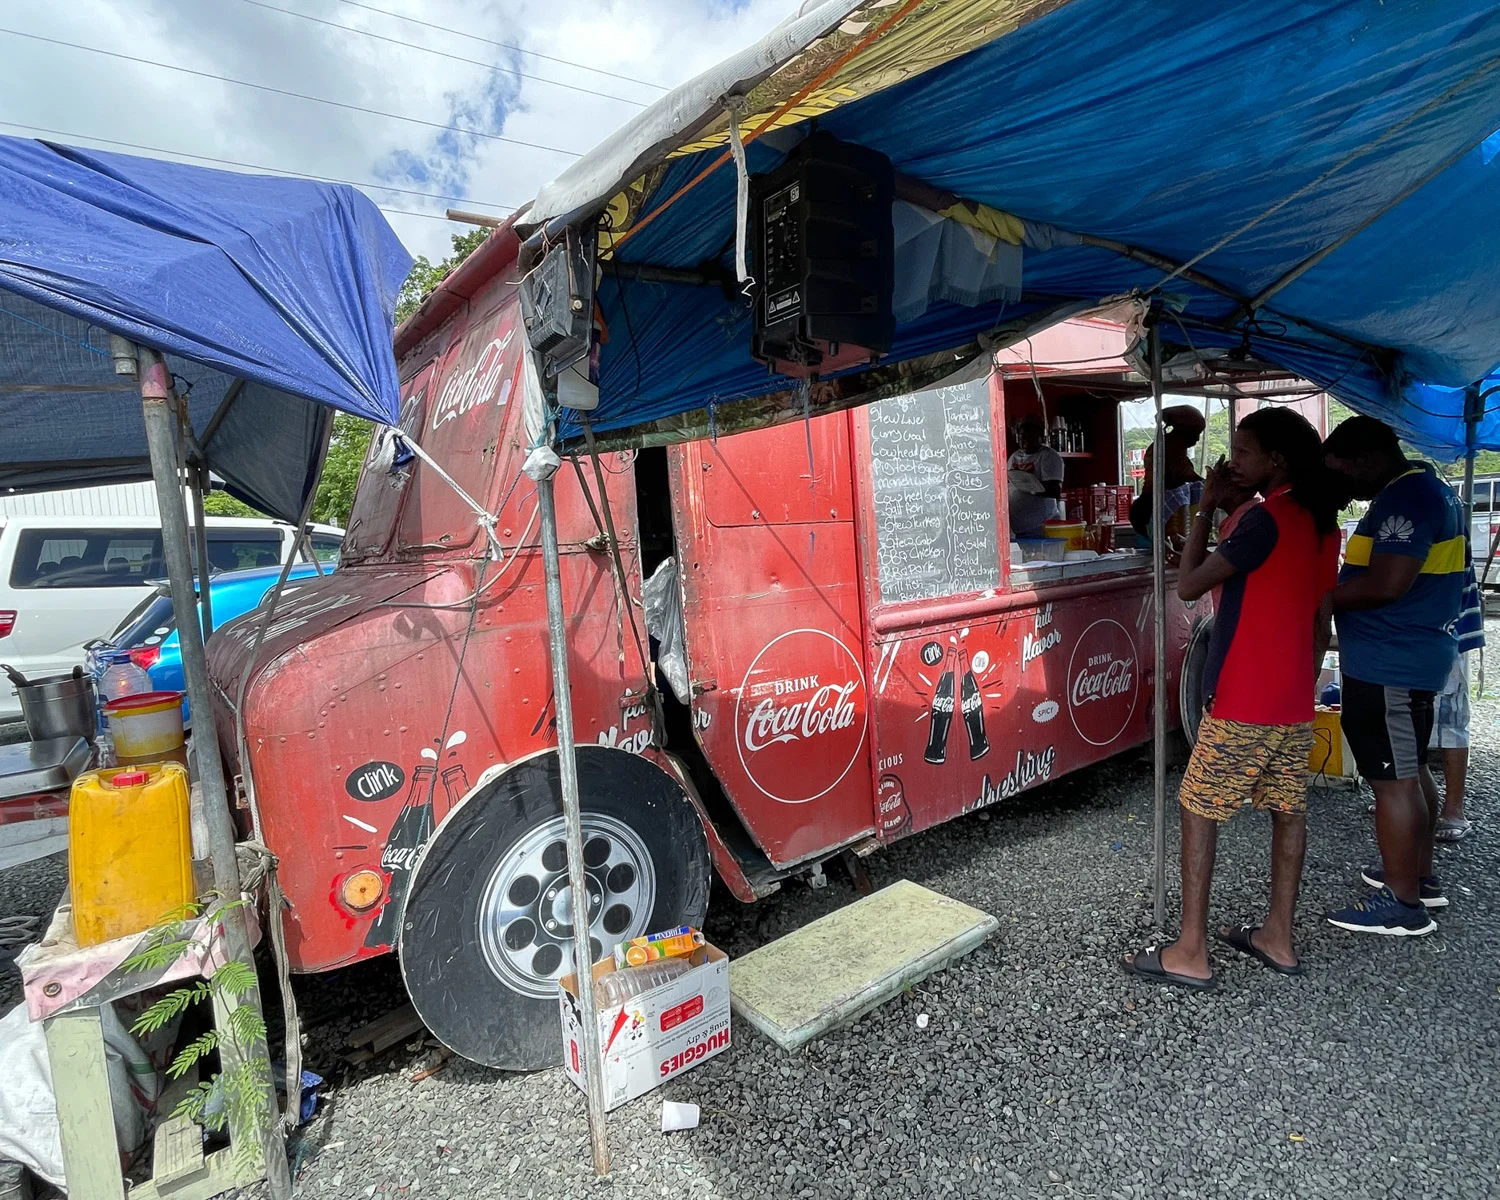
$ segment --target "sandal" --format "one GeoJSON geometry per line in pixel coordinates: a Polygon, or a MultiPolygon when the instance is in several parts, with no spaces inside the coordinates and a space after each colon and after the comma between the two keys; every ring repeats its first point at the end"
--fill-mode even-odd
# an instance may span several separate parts
{"type": "Polygon", "coordinates": [[[1215,933],[1216,939],[1238,951],[1254,958],[1270,969],[1280,974],[1293,976],[1306,974],[1305,966],[1299,962],[1291,967],[1279,962],[1254,945],[1253,934],[1260,928],[1247,924],[1228,931],[1220,930],[1215,933]]]}
{"type": "Polygon", "coordinates": [[[1162,966],[1159,946],[1152,945],[1121,960],[1122,969],[1127,973],[1153,982],[1199,992],[1209,992],[1217,989],[1219,981],[1212,975],[1205,979],[1188,976],[1169,971],[1162,966]]]}
{"type": "Polygon", "coordinates": [[[1434,839],[1439,842],[1450,844],[1461,841],[1471,832],[1472,822],[1466,818],[1448,818],[1444,817],[1438,819],[1434,832],[1434,839]]]}

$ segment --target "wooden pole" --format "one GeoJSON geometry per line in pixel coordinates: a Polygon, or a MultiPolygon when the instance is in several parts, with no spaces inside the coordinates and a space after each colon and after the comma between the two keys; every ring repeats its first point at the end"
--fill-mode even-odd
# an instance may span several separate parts
{"type": "MultiPolygon", "coordinates": [[[[174,608],[179,615],[196,611],[188,525],[174,438],[172,379],[158,352],[142,347],[138,349],[138,375],[148,447],[160,511],[163,545],[174,608]]],[[[222,762],[212,720],[212,697],[209,689],[202,631],[198,621],[178,619],[177,626],[187,692],[199,725],[193,746],[208,832],[214,887],[224,900],[238,899],[241,889],[235,846],[236,840],[222,762]]],[[[260,1138],[271,1200],[289,1200],[292,1194],[289,1168],[281,1135],[267,1047],[263,1042],[249,1049],[252,1061],[259,1059],[266,1084],[265,1104],[259,1130],[231,1132],[260,1138]]],[[[254,979],[254,964],[243,909],[233,908],[223,916],[226,952],[249,966],[254,979]]],[[[263,1014],[258,987],[254,987],[238,1001],[263,1014]]]]}
{"type": "Polygon", "coordinates": [[[593,1162],[597,1176],[609,1173],[610,1160],[605,1117],[598,1023],[592,983],[588,903],[568,661],[565,616],[561,584],[553,473],[537,481],[561,784],[573,921],[574,967],[576,971],[586,1065],[587,1103],[593,1162]]]}

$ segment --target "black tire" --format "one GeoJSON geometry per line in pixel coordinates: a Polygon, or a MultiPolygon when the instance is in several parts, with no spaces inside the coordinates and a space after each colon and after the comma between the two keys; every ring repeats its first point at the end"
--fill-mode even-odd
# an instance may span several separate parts
{"type": "MultiPolygon", "coordinates": [[[[403,976],[417,1012],[434,1035],[461,1056],[483,1065],[510,1070],[536,1070],[561,1063],[562,1045],[555,974],[566,973],[572,925],[564,924],[561,887],[566,885],[566,862],[558,863],[555,833],[562,819],[558,755],[550,751],[519,762],[459,804],[432,837],[413,872],[398,948],[403,976]],[[559,933],[543,933],[549,917],[557,919],[559,933]],[[550,976],[531,969],[538,963],[555,969],[550,976]]],[[[650,761],[620,750],[581,745],[576,752],[587,848],[613,843],[621,862],[590,864],[590,917],[602,954],[623,938],[686,924],[700,927],[707,910],[711,871],[704,829],[680,785],[650,761]],[[640,861],[644,851],[655,875],[648,902],[644,870],[615,892],[626,868],[640,861]],[[636,897],[640,911],[607,903],[616,894],[636,897]]]]}
{"type": "Polygon", "coordinates": [[[1193,625],[1184,655],[1179,686],[1179,714],[1182,731],[1190,747],[1195,746],[1204,711],[1203,680],[1213,626],[1213,617],[1200,617],[1193,625]]]}

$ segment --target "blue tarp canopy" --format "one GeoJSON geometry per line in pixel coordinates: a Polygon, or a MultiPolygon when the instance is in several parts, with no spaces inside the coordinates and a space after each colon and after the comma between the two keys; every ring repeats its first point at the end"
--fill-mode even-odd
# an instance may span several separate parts
{"type": "Polygon", "coordinates": [[[399,391],[391,340],[395,298],[412,261],[373,203],[350,187],[248,175],[0,136],[0,486],[34,491],[151,477],[138,385],[114,374],[108,335],[113,332],[164,353],[209,464],[234,495],[275,516],[294,520],[300,515],[334,408],[389,424],[399,417],[399,391]]]}
{"type": "MultiPolygon", "coordinates": [[[[617,262],[680,270],[733,262],[736,174],[726,155],[726,96],[745,98],[740,129],[769,131],[747,146],[750,172],[771,170],[812,127],[885,153],[903,177],[1019,220],[1025,230],[1021,296],[969,307],[942,302],[899,326],[888,365],[982,344],[1120,296],[1155,296],[1165,303],[1164,340],[1199,352],[1230,351],[1292,370],[1361,410],[1388,419],[1425,450],[1452,458],[1464,451],[1463,389],[1496,371],[1500,351],[1500,7],[1487,0],[1220,0],[919,0],[827,0],[658,102],[545,189],[519,221],[522,235],[607,211],[603,253],[617,262]]],[[[724,290],[606,272],[599,297],[610,340],[602,348],[596,430],[702,433],[706,410],[769,413],[797,413],[790,382],[751,360],[749,304],[724,290]]],[[[1478,446],[1500,449],[1500,402],[1492,397],[1478,430],[1478,446]]],[[[859,402],[857,381],[813,395],[814,405],[859,402]]]]}

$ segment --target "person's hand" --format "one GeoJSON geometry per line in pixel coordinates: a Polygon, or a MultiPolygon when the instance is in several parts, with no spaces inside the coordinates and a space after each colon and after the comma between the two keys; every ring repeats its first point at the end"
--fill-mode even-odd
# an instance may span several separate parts
{"type": "Polygon", "coordinates": [[[1233,480],[1223,455],[1209,470],[1203,484],[1200,505],[1202,511],[1210,513],[1221,507],[1226,493],[1233,487],[1233,480]]]}

